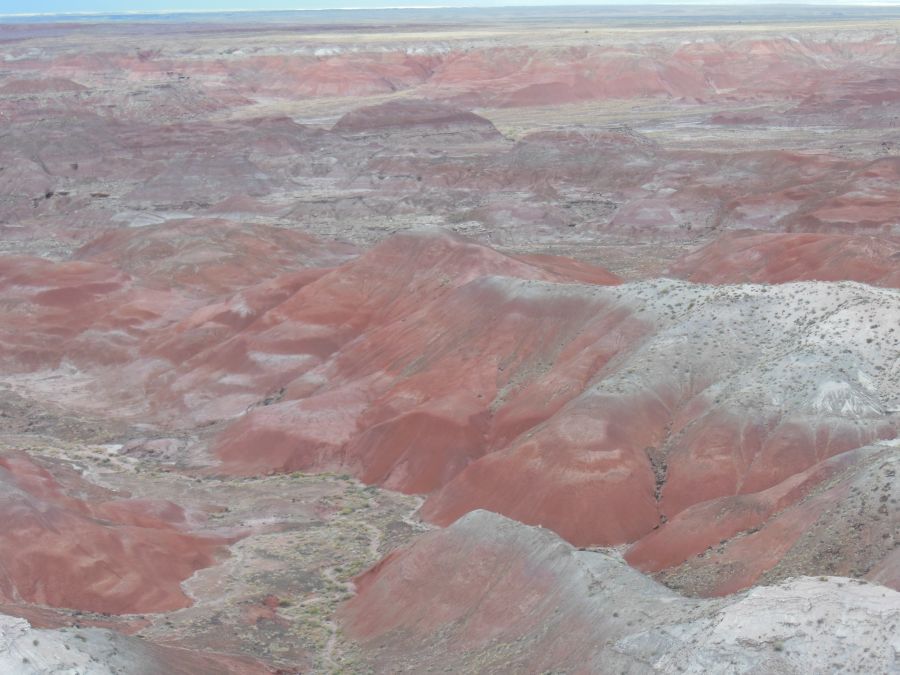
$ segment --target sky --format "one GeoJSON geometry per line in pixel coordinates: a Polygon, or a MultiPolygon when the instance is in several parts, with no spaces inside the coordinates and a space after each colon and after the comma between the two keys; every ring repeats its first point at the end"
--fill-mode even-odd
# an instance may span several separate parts
{"type": "MultiPolygon", "coordinates": [[[[716,4],[720,5],[761,4],[760,0],[695,0],[688,2],[673,0],[567,0],[560,2],[549,0],[0,0],[0,14],[41,13],[116,12],[196,11],[252,9],[256,10],[344,8],[348,7],[371,8],[391,6],[491,6],[514,5],[591,5],[612,4],[616,5],[659,4],[716,4]]],[[[852,5],[895,4],[891,2],[874,2],[870,0],[772,0],[766,4],[805,4],[852,5]]]]}

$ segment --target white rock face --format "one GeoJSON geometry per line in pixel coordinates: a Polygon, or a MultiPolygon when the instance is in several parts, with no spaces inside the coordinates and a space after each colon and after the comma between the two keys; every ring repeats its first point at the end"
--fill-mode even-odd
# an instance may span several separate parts
{"type": "Polygon", "coordinates": [[[883,415],[883,410],[876,400],[848,382],[825,381],[821,384],[815,396],[811,407],[817,412],[859,417],[883,415]]]}
{"type": "Polygon", "coordinates": [[[900,633],[891,629],[900,619],[900,594],[884,587],[838,577],[821,578],[799,577],[771,587],[759,587],[740,595],[708,617],[699,618],[689,623],[661,627],[623,639],[616,647],[637,657],[650,644],[665,645],[665,651],[652,663],[654,670],[665,673],[710,673],[897,672],[900,649],[900,633]]]}
{"type": "Polygon", "coordinates": [[[23,619],[0,614],[0,675],[226,675],[230,673],[253,673],[264,672],[261,668],[240,665],[187,650],[164,646],[104,629],[87,628],[36,629],[23,619]]]}
{"type": "Polygon", "coordinates": [[[446,529],[428,534],[385,564],[346,607],[343,616],[351,635],[359,622],[366,626],[363,646],[376,670],[402,663],[394,672],[425,672],[431,669],[465,673],[672,673],[717,674],[900,673],[900,593],[878,584],[840,577],[796,577],[726,597],[702,599],[682,596],[637,572],[611,551],[576,550],[546,529],[528,526],[486,511],[473,511],[446,529]],[[383,633],[372,632],[371,616],[389,617],[392,627],[383,633]],[[517,607],[515,612],[498,612],[497,607],[517,607]],[[447,617],[445,621],[433,621],[432,615],[447,617]]]}
{"type": "Polygon", "coordinates": [[[611,291],[628,303],[640,303],[640,314],[653,322],[658,328],[638,353],[643,372],[670,372],[681,379],[688,375],[718,382],[717,395],[727,405],[738,408],[777,409],[854,419],[882,417],[890,403],[900,400],[900,383],[889,374],[900,353],[900,291],[850,282],[828,283],[803,282],[772,286],[753,284],[730,286],[704,286],[664,280],[624,285],[611,291]]]}
{"type": "Polygon", "coordinates": [[[110,675],[126,672],[121,662],[118,667],[108,665],[99,659],[103,649],[103,631],[66,631],[33,629],[27,620],[0,615],[0,672],[11,675],[110,675]],[[84,639],[75,636],[81,635],[84,639]]]}

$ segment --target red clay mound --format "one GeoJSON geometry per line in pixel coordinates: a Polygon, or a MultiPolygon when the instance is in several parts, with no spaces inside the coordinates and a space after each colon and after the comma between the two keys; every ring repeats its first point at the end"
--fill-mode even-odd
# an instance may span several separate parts
{"type": "MultiPolygon", "coordinates": [[[[254,410],[223,435],[220,452],[230,470],[286,469],[317,464],[321,452],[335,461],[335,451],[364,431],[354,442],[359,453],[390,446],[402,456],[402,444],[396,446],[395,425],[407,416],[414,428],[429,419],[458,428],[459,439],[445,427],[447,443],[466,456],[476,444],[478,419],[485,415],[496,390],[517,371],[512,367],[494,384],[499,365],[488,355],[500,346],[520,341],[519,357],[538,367],[550,327],[535,332],[543,314],[523,299],[517,303],[504,286],[514,280],[486,279],[489,275],[535,279],[560,279],[564,277],[453,236],[431,233],[393,237],[350,264],[320,278],[258,320],[234,342],[197,356],[197,377],[215,367],[244,375],[258,393],[261,382],[271,388],[285,388],[282,403],[254,410]],[[486,357],[473,360],[472,343],[479,345],[486,357]],[[434,351],[430,345],[437,335],[443,346],[434,351]],[[311,422],[299,427],[295,421],[304,416],[311,422]],[[258,452],[261,438],[266,438],[264,455],[258,452]],[[532,353],[524,341],[535,342],[532,353]],[[365,418],[356,419],[368,407],[365,418]]],[[[562,300],[557,312],[566,314],[578,300],[562,300]]],[[[615,281],[607,272],[582,270],[582,274],[615,281]]]]}
{"type": "Polygon", "coordinates": [[[191,219],[138,228],[125,228],[112,231],[85,245],[74,254],[73,258],[119,267],[140,280],[142,285],[149,288],[166,289],[172,288],[211,297],[260,283],[279,274],[295,271],[299,268],[336,266],[356,254],[355,247],[344,244],[320,241],[300,231],[257,224],[247,225],[216,219],[191,219]]]}
{"type": "Polygon", "coordinates": [[[148,320],[150,308],[157,309],[156,319],[167,311],[178,311],[178,304],[167,294],[156,294],[138,302],[131,277],[110,266],[86,261],[72,261],[57,263],[30,257],[0,257],[0,290],[7,301],[0,309],[0,356],[6,373],[58,367],[64,358],[74,361],[89,360],[94,363],[124,362],[130,359],[129,347],[133,344],[133,337],[119,331],[148,320]],[[91,336],[87,341],[81,338],[87,334],[91,336]]]}
{"type": "Polygon", "coordinates": [[[337,265],[356,255],[353,246],[320,242],[298,232],[257,225],[242,225],[212,220],[193,220],[112,232],[82,248],[73,260],[58,262],[22,256],[0,258],[0,287],[7,301],[0,310],[0,362],[7,373],[31,373],[62,368],[79,375],[79,386],[50,391],[51,398],[91,409],[111,409],[119,415],[146,408],[145,384],[196,353],[233,336],[267,310],[337,265]]]}
{"type": "Polygon", "coordinates": [[[225,541],[186,534],[176,527],[183,519],[182,511],[172,504],[122,500],[112,501],[99,490],[70,474],[62,485],[47,470],[31,461],[23,452],[0,455],[0,511],[5,525],[0,535],[0,563],[5,573],[0,584],[0,598],[6,602],[23,602],[117,614],[165,611],[191,605],[190,600],[181,590],[180,583],[197,570],[213,564],[225,541]]]}
{"type": "Polygon", "coordinates": [[[900,209],[900,157],[886,157],[867,163],[855,170],[847,180],[834,191],[800,209],[781,221],[784,230],[798,232],[867,232],[896,234],[897,224],[897,214],[900,209]]]}
{"type": "MultiPolygon", "coordinates": [[[[490,454],[471,465],[442,490],[428,500],[421,510],[423,518],[445,526],[473,508],[483,508],[499,512],[525,523],[550,527],[572,543],[609,545],[637,539],[659,523],[659,515],[655,498],[655,473],[645,448],[659,443],[666,423],[668,403],[664,394],[660,397],[579,396],[545,422],[534,417],[528,420],[534,426],[508,447],[490,454]],[[598,513],[608,514],[598,519],[598,513]]],[[[597,355],[581,354],[585,362],[604,363],[597,355]]],[[[612,343],[625,336],[604,335],[612,343]]],[[[553,390],[542,381],[536,389],[553,390]]]]}
{"type": "Polygon", "coordinates": [[[768,579],[786,577],[797,571],[869,578],[900,589],[897,561],[893,553],[893,533],[898,525],[896,514],[885,508],[890,499],[897,499],[898,487],[893,479],[892,445],[878,445],[839,454],[762,491],[709,500],[686,509],[629,548],[625,558],[631,564],[693,594],[724,595],[768,579]]]}
{"type": "Polygon", "coordinates": [[[702,283],[741,283],[745,282],[780,283],[802,280],[817,280],[828,281],[851,280],[879,286],[900,287],[900,237],[868,235],[760,233],[756,232],[733,232],[722,236],[710,244],[682,258],[669,270],[674,276],[702,283]]]}
{"type": "Polygon", "coordinates": [[[540,267],[561,277],[588,284],[611,285],[621,283],[621,279],[607,270],[588,263],[563,256],[541,254],[517,255],[518,260],[540,267]]]}
{"type": "MultiPolygon", "coordinates": [[[[166,387],[157,391],[159,410],[182,410],[181,397],[184,412],[200,419],[219,418],[238,413],[326,361],[341,348],[374,326],[395,321],[473,278],[493,272],[542,277],[551,276],[537,268],[518,262],[488,249],[448,235],[431,233],[398,236],[376,247],[358,259],[305,284],[283,302],[257,316],[254,312],[246,312],[253,322],[230,339],[214,343],[179,365],[166,387]]],[[[165,347],[171,355],[175,342],[165,347]]]]}

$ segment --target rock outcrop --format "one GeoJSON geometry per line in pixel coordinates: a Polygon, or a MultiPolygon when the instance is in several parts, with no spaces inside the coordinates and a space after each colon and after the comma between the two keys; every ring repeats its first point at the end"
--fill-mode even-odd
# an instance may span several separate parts
{"type": "Polygon", "coordinates": [[[490,672],[542,673],[547,671],[663,673],[848,672],[891,672],[897,668],[898,638],[894,629],[900,617],[900,593],[879,585],[837,577],[797,577],[721,599],[700,600],[683,597],[640,574],[611,552],[576,550],[545,529],[529,527],[484,511],[473,511],[446,529],[427,534],[407,549],[399,550],[357,580],[358,595],[346,603],[339,614],[344,626],[361,644],[369,663],[376,669],[415,673],[439,667],[463,673],[490,672]]]}
{"type": "Polygon", "coordinates": [[[68,675],[193,675],[270,675],[273,670],[251,660],[233,656],[193,652],[184,648],[154,644],[107,630],[92,628],[39,629],[33,627],[23,619],[0,615],[0,671],[20,675],[47,675],[61,673],[68,675]]]}

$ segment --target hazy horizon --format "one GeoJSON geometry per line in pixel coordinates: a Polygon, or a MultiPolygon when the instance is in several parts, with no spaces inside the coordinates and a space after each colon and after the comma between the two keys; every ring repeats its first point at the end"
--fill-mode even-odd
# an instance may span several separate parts
{"type": "Polygon", "coordinates": [[[779,0],[762,0],[754,3],[743,0],[720,0],[714,3],[707,0],[657,0],[650,2],[642,0],[569,0],[565,2],[555,2],[544,0],[456,0],[317,0],[313,1],[293,0],[269,0],[254,7],[246,0],[190,0],[178,3],[174,0],[154,0],[126,4],[121,2],[102,0],[78,0],[74,2],[65,0],[23,1],[0,0],[0,15],[14,15],[29,16],[64,14],[126,14],[159,13],[297,11],[399,9],[420,9],[457,7],[464,8],[475,7],[496,8],[500,7],[633,6],[753,6],[763,5],[849,7],[884,7],[899,6],[900,2],[875,2],[864,0],[794,0],[790,3],[779,0]]]}

